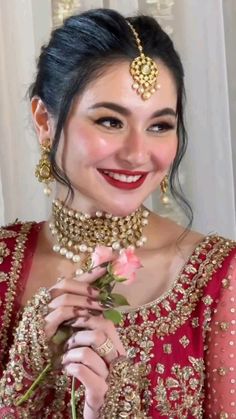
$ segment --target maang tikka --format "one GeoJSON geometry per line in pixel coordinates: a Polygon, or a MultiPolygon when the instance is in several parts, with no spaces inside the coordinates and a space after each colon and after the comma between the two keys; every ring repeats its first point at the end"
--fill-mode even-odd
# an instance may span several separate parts
{"type": "Polygon", "coordinates": [[[54,179],[52,172],[50,159],[49,157],[51,149],[50,142],[49,138],[48,140],[41,144],[41,156],[39,162],[36,166],[35,173],[35,175],[39,182],[45,183],[44,192],[48,197],[51,193],[51,189],[49,185],[54,179]]]}
{"type": "Polygon", "coordinates": [[[131,29],[135,37],[136,42],[140,53],[140,55],[133,60],[130,65],[130,72],[134,81],[132,86],[137,92],[143,100],[149,99],[156,90],[160,89],[160,85],[157,82],[157,78],[159,74],[159,71],[156,64],[154,60],[143,53],[143,48],[141,44],[141,41],[137,32],[131,23],[127,22],[131,29]]]}

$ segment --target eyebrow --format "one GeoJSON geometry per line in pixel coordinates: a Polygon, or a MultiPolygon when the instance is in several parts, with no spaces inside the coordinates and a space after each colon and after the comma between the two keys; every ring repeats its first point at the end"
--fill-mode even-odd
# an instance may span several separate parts
{"type": "MultiPolygon", "coordinates": [[[[101,107],[110,109],[111,110],[115,111],[123,115],[124,116],[129,116],[131,115],[131,111],[128,109],[122,106],[112,102],[100,102],[96,103],[92,106],[88,108],[91,109],[96,109],[101,107]]],[[[168,115],[176,117],[177,115],[175,110],[169,107],[167,107],[162,109],[161,109],[154,112],[151,116],[151,118],[163,116],[168,115]]]]}

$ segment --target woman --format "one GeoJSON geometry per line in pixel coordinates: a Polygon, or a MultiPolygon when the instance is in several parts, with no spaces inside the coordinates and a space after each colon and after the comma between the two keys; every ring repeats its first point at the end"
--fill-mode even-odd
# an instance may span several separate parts
{"type": "Polygon", "coordinates": [[[72,377],[76,378],[77,414],[87,419],[128,417],[133,418],[231,418],[236,417],[235,394],[236,386],[235,296],[236,269],[236,243],[217,236],[205,237],[144,209],[143,202],[160,184],[165,192],[168,176],[173,196],[182,199],[175,187],[178,168],[187,146],[183,118],[184,81],[182,65],[171,41],[153,18],[144,16],[126,19],[115,11],[99,9],[68,18],[62,27],[53,32],[48,45],[42,48],[36,78],[30,90],[33,120],[43,154],[36,170],[37,179],[46,183],[46,194],[53,178],[56,184],[56,199],[53,203],[50,220],[42,223],[14,224],[1,230],[1,375],[0,406],[1,418],[70,418],[70,393],[72,377]],[[132,245],[142,264],[135,281],[128,286],[124,283],[116,284],[116,290],[128,299],[130,307],[124,310],[122,323],[117,327],[103,316],[104,305],[99,302],[99,292],[92,283],[104,274],[106,269],[102,263],[89,274],[84,267],[88,255],[100,244],[117,248],[132,245]],[[74,332],[63,347],[61,361],[22,404],[18,402],[57,350],[52,340],[61,324],[71,324],[74,332]]]}

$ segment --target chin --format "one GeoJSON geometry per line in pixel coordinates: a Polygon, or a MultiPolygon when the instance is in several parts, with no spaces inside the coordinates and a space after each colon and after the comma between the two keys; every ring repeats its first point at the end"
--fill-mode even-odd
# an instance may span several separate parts
{"type": "Polygon", "coordinates": [[[124,217],[128,216],[129,215],[138,209],[143,203],[143,201],[140,202],[140,201],[135,204],[135,202],[131,200],[133,202],[127,202],[127,200],[122,201],[124,202],[119,202],[117,203],[113,201],[111,204],[111,202],[105,206],[104,203],[100,206],[102,211],[109,213],[115,216],[124,217]]]}

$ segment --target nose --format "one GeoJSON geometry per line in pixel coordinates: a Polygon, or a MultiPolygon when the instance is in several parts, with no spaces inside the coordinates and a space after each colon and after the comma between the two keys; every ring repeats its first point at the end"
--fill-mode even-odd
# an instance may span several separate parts
{"type": "Polygon", "coordinates": [[[128,133],[123,143],[121,148],[118,153],[118,157],[121,162],[127,166],[134,168],[140,167],[144,165],[149,161],[150,157],[150,153],[148,145],[148,140],[144,133],[138,133],[135,131],[128,133]]]}

